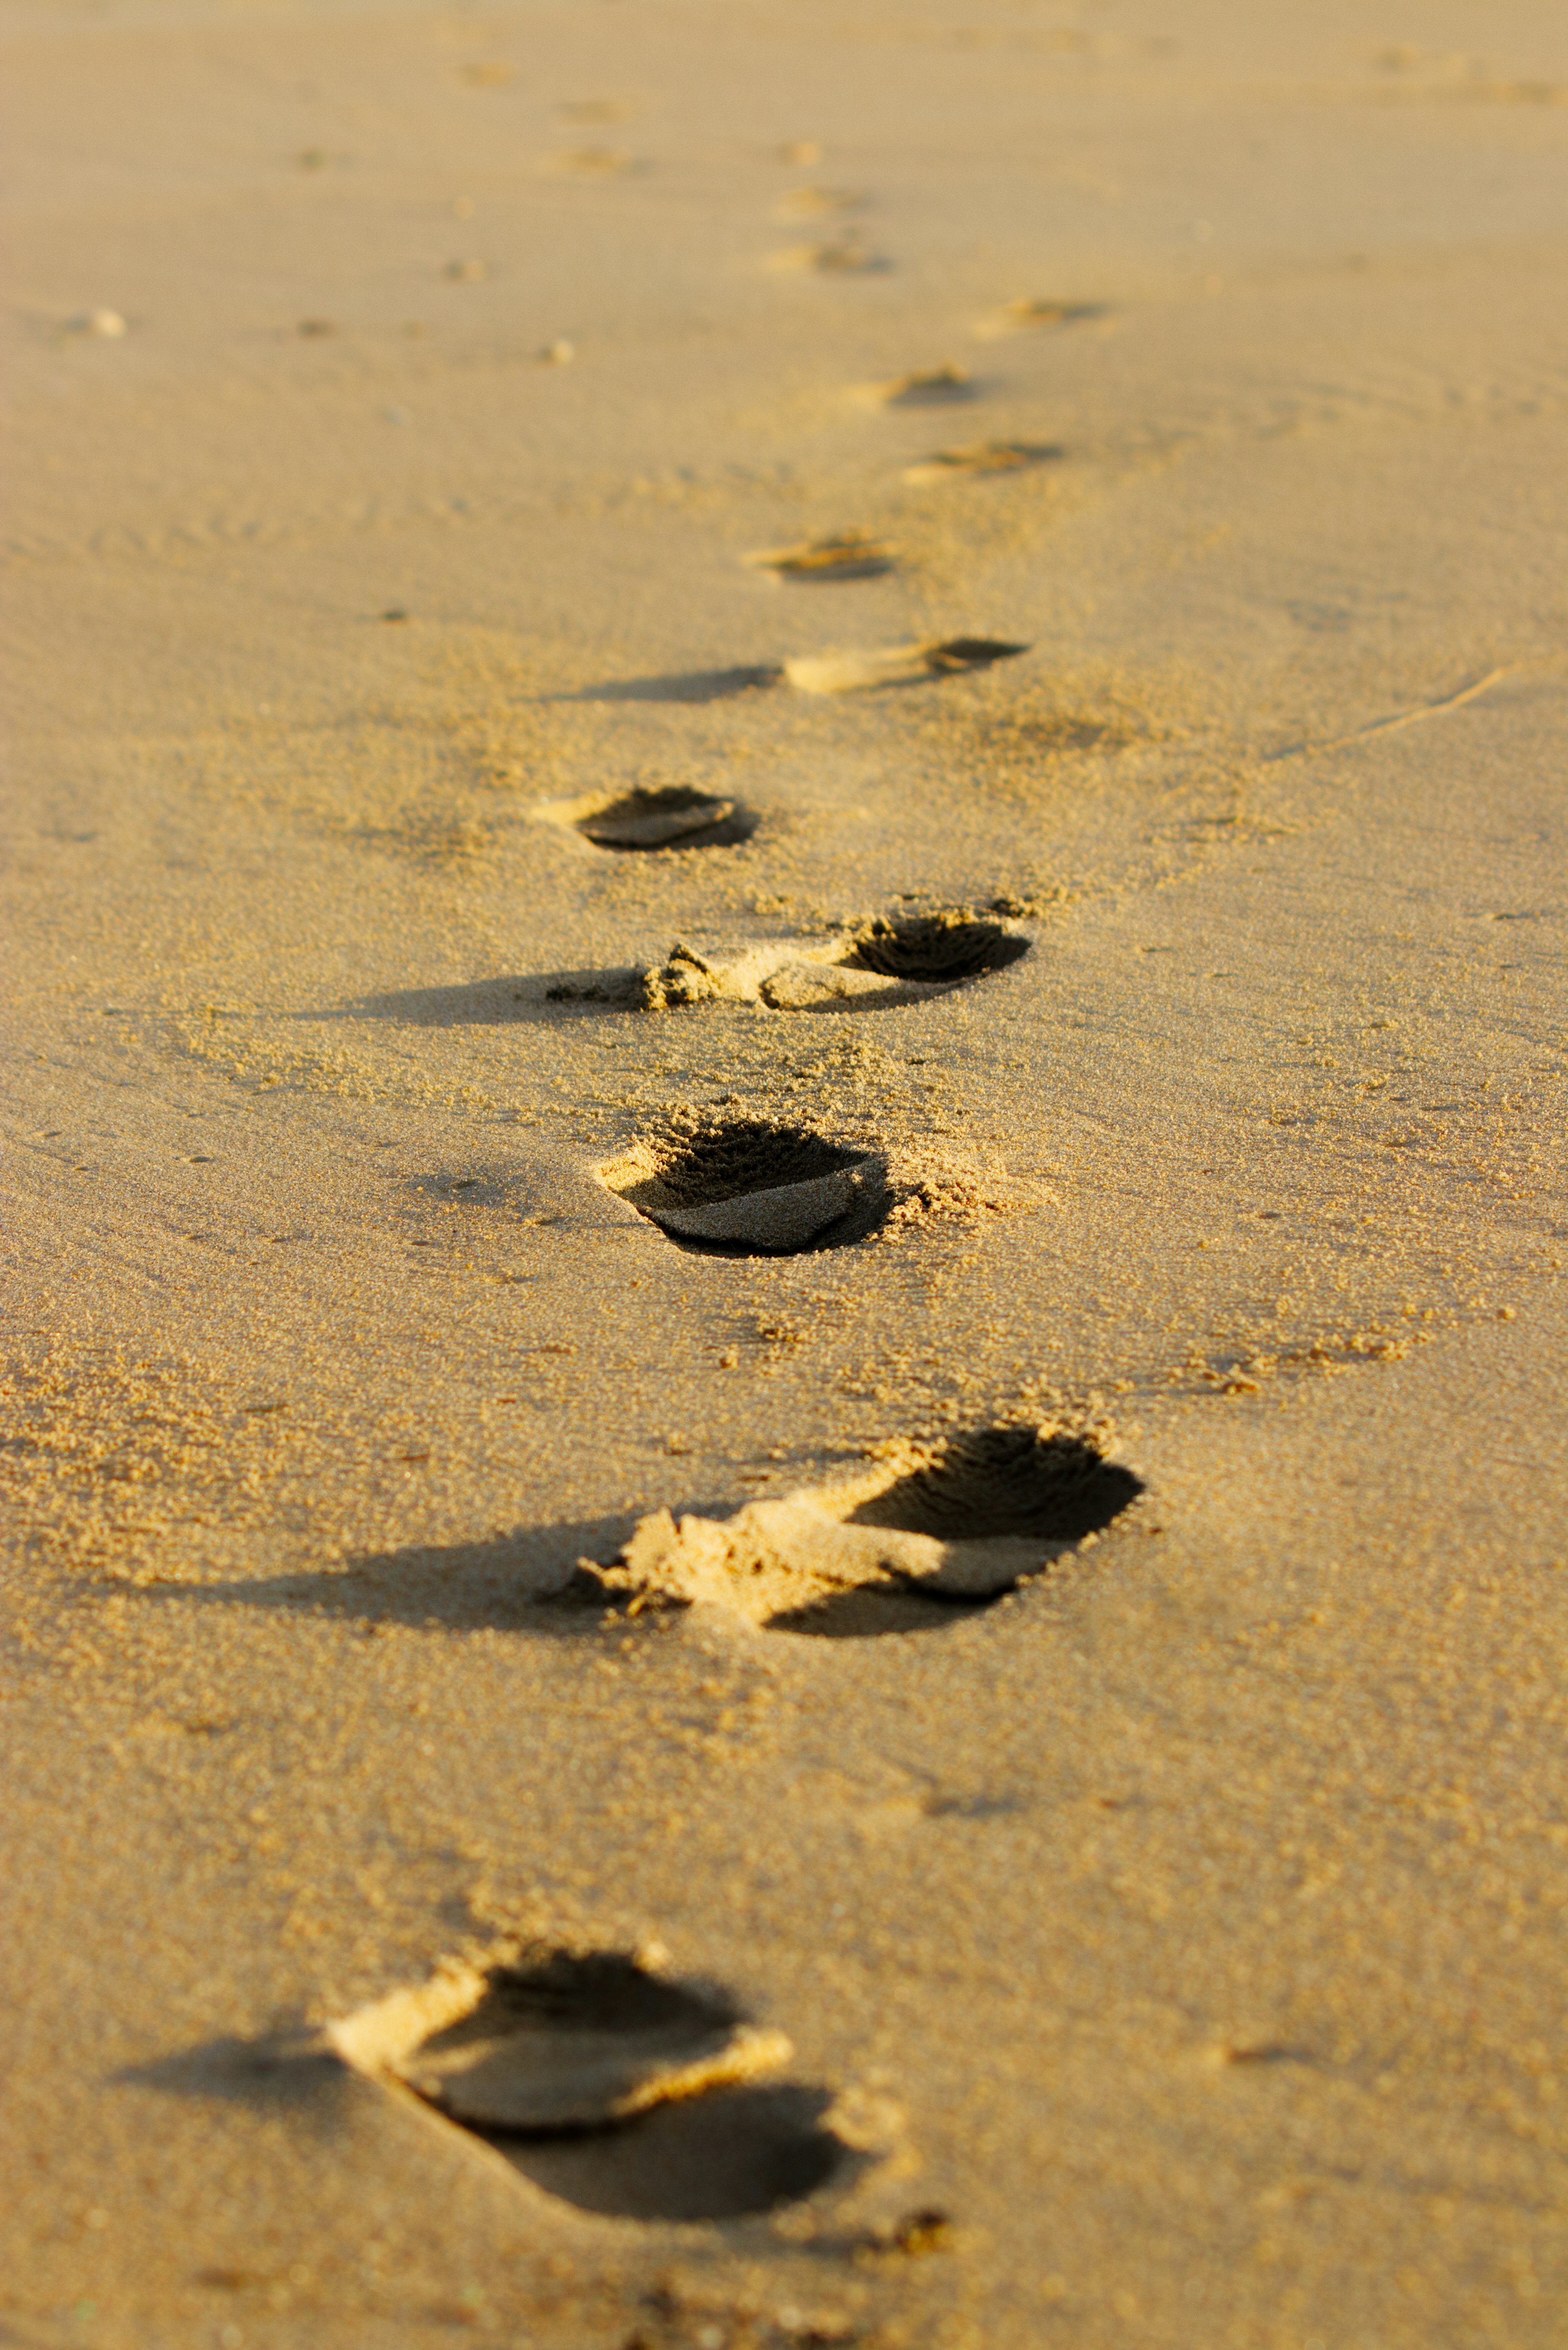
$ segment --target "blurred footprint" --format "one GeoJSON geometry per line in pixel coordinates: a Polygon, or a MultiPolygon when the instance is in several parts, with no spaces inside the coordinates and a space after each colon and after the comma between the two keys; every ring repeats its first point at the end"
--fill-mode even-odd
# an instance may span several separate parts
{"type": "Polygon", "coordinates": [[[623,149],[602,146],[587,146],[556,152],[548,159],[547,168],[559,174],[595,177],[605,177],[627,173],[639,167],[630,152],[623,149]]]}
{"type": "Polygon", "coordinates": [[[986,442],[940,451],[903,469],[905,482],[922,486],[968,476],[1009,473],[1064,459],[1067,452],[1058,444],[986,442]]]}
{"type": "Polygon", "coordinates": [[[813,581],[846,581],[879,576],[893,568],[893,559],[887,548],[865,532],[852,530],[804,542],[793,547],[749,554],[742,559],[751,567],[771,570],[781,579],[813,581]]]}
{"type": "Polygon", "coordinates": [[[907,407],[946,404],[975,398],[976,387],[966,370],[950,362],[935,368],[910,372],[884,382],[858,388],[858,397],[879,406],[907,407]]]}
{"type": "Polygon", "coordinates": [[[785,660],[784,678],[800,691],[826,694],[914,683],[950,676],[989,666],[1001,660],[1015,657],[1029,650],[1026,644],[999,639],[963,637],[878,649],[837,650],[785,660]]]}
{"type": "Polygon", "coordinates": [[[1022,332],[1056,328],[1084,322],[1105,316],[1107,306],[1091,303],[1077,303],[1023,297],[1005,303],[977,324],[974,332],[982,339],[993,339],[1022,332]]]}
{"type": "Polygon", "coordinates": [[[862,192],[807,185],[789,191],[775,206],[775,217],[784,220],[804,220],[865,210],[868,197],[862,192]]]}
{"type": "Polygon", "coordinates": [[[889,260],[852,236],[846,235],[822,243],[785,248],[771,255],[768,265],[776,270],[838,274],[875,274],[888,271],[892,265],[889,260]]]}

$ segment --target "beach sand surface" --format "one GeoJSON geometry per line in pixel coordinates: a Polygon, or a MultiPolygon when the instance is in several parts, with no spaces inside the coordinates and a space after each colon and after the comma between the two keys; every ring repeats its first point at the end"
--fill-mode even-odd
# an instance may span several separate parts
{"type": "Polygon", "coordinates": [[[6,2115],[0,2338],[30,2350],[426,2350],[468,2337],[542,2350],[1480,2350],[1561,2345],[1568,2276],[1564,1045],[1568,19],[1541,0],[1256,8],[1221,0],[532,0],[463,8],[339,0],[8,0],[5,567],[8,698],[4,1669],[6,2115]],[[1101,1477],[1093,1523],[999,1476],[992,1429],[1101,1477]]]}

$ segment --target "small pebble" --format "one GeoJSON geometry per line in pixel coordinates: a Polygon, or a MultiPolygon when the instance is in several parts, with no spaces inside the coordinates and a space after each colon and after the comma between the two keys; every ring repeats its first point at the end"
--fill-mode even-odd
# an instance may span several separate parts
{"type": "Polygon", "coordinates": [[[119,338],[127,333],[127,321],[120,313],[106,307],[99,307],[75,317],[67,322],[70,330],[105,338],[119,338]]]}
{"type": "Polygon", "coordinates": [[[537,355],[539,363],[544,365],[561,366],[570,363],[576,357],[575,346],[568,340],[558,339],[541,348],[537,355]]]}
{"type": "Polygon", "coordinates": [[[447,265],[444,273],[449,279],[457,282],[474,283],[483,281],[488,276],[488,265],[483,260],[472,258],[453,261],[447,265]]]}

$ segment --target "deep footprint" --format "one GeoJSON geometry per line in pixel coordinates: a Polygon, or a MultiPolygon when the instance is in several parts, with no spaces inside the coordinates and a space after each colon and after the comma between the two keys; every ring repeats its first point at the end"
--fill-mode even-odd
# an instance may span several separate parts
{"type": "Polygon", "coordinates": [[[1143,1491],[1142,1482],[1086,1438],[1057,1428],[1006,1423],[981,1428],[931,1444],[890,1446],[880,1467],[855,1482],[801,1491],[778,1501],[747,1503],[723,1522],[658,1512],[641,1520],[612,1565],[580,1560],[579,1572],[638,1607],[716,1605],[772,1628],[858,1635],[935,1627],[1012,1590],[1073,1545],[1109,1524],[1143,1491]]]}
{"type": "Polygon", "coordinates": [[[971,918],[961,912],[941,912],[924,917],[876,919],[858,934],[849,962],[862,969],[902,981],[940,984],[966,983],[1009,966],[1028,952],[1032,941],[994,921],[971,918]]]}
{"type": "Polygon", "coordinates": [[[340,2057],[370,2077],[400,2084],[500,2154],[545,2190],[588,2211],[648,2220],[696,2220],[740,2217],[805,2198],[854,2158],[829,2123],[830,2097],[805,2085],[753,2086],[756,2077],[786,2064],[792,2052],[782,2033],[752,2028],[723,1992],[668,1980],[628,1954],[556,1952],[524,1962],[443,1970],[417,1990],[394,1994],[330,2027],[327,2037],[340,2057]]]}
{"type": "Polygon", "coordinates": [[[639,787],[576,819],[574,829],[598,847],[623,852],[647,852],[735,844],[750,837],[757,821],[735,801],[715,797],[686,785],[639,787]]]}
{"type": "Polygon", "coordinates": [[[645,1142],[598,1170],[600,1180],[680,1244],[736,1255],[784,1254],[843,1245],[864,1237],[882,1221],[889,1207],[885,1164],[877,1155],[841,1146],[809,1129],[744,1119],[715,1122],[669,1146],[645,1142]]]}
{"type": "Polygon", "coordinates": [[[669,1011],[715,1001],[756,1003],[779,1012],[886,1011],[917,1003],[1007,967],[1031,951],[1031,938],[963,909],[948,909],[918,917],[877,917],[857,929],[823,941],[779,941],[710,956],[677,941],[665,962],[644,971],[636,983],[636,997],[644,1010],[669,1011]]]}

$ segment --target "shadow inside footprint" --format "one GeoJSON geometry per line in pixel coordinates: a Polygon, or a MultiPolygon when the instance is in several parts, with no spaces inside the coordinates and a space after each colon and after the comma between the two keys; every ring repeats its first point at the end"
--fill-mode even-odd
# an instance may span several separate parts
{"type": "Polygon", "coordinates": [[[780,1612],[769,1618],[767,1629],[818,1638],[856,1639],[913,1635],[950,1630],[957,1622],[985,1612],[995,1603],[992,1597],[967,1600],[886,1586],[846,1588],[801,1607],[780,1612]]]}
{"type": "Polygon", "coordinates": [[[1001,923],[954,912],[906,919],[876,918],[857,937],[852,953],[846,959],[851,965],[898,980],[941,983],[966,982],[1009,966],[1030,951],[1030,939],[1006,930],[1001,923]]]}
{"type": "Polygon", "coordinates": [[[832,2100],[821,2090],[790,2085],[736,2089],[659,2106],[615,2130],[545,2139],[483,2132],[488,2143],[542,2189],[583,2210],[610,2217],[679,2222],[729,2220],[770,2210],[812,2195],[852,2158],[843,2140],[821,2123],[832,2100]]]}
{"type": "Polygon", "coordinates": [[[687,785],[638,787],[576,819],[575,829],[597,847],[614,851],[643,853],[736,844],[752,837],[758,819],[735,801],[716,797],[687,785]]]}
{"type": "Polygon", "coordinates": [[[1108,1525],[1144,1489],[1134,1472],[1106,1459],[1092,1442],[1024,1425],[1002,1424],[955,1436],[921,1464],[847,1514],[845,1523],[893,1529],[951,1543],[1024,1535],[1052,1542],[1075,1542],[1108,1525]]]}
{"type": "Polygon", "coordinates": [[[600,1170],[601,1180],[682,1247],[734,1255],[786,1254],[844,1245],[865,1237],[883,1221],[889,1204],[883,1162],[874,1154],[840,1146],[808,1129],[743,1119],[715,1122],[662,1150],[645,1145],[600,1170]]]}
{"type": "Polygon", "coordinates": [[[791,2057],[783,2033],[750,2025],[722,1990],[665,1977],[627,1952],[556,1950],[483,1968],[445,1967],[415,1990],[395,1992],[327,2028],[327,2042],[348,2064],[373,2078],[394,2081],[493,2148],[545,2190],[589,2211],[643,2220],[704,2220],[764,2211],[810,2194],[852,2157],[827,2120],[832,2098],[803,2085],[755,2085],[791,2057]]]}

